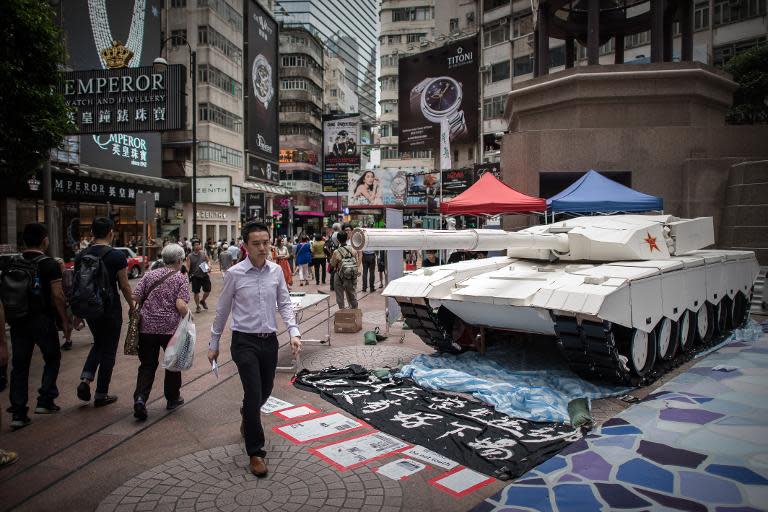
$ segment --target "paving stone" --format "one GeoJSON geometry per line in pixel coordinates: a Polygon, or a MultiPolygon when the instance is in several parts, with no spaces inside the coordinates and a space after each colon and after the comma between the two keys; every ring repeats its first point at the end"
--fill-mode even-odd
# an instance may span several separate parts
{"type": "Polygon", "coordinates": [[[413,357],[424,352],[400,346],[379,346],[373,347],[354,346],[350,347],[329,348],[301,358],[302,367],[314,371],[339,364],[339,361],[343,361],[347,364],[358,364],[366,368],[375,368],[396,365],[409,362],[413,357]]]}
{"type": "Polygon", "coordinates": [[[268,442],[270,476],[264,479],[256,479],[247,472],[247,461],[242,444],[229,445],[196,452],[164,463],[143,473],[122,485],[103,500],[99,507],[100,512],[112,512],[122,506],[132,511],[159,510],[215,510],[224,512],[246,510],[266,512],[287,511],[359,510],[364,507],[368,512],[380,512],[384,504],[400,506],[402,492],[398,483],[384,481],[371,473],[371,468],[364,466],[344,473],[333,470],[327,463],[307,454],[304,447],[276,440],[268,442]]]}

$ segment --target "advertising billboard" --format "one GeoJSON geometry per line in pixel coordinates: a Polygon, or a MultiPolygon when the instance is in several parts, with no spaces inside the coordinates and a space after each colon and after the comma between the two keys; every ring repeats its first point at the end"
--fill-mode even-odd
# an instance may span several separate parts
{"type": "MultiPolygon", "coordinates": [[[[61,0],[58,9],[58,19],[65,33],[65,40],[68,58],[68,69],[76,71],[87,71],[107,68],[107,62],[102,54],[103,50],[111,48],[114,40],[122,42],[131,53],[126,66],[132,68],[151,65],[161,52],[161,29],[160,16],[163,0],[131,0],[118,2],[101,0],[61,0]]],[[[132,133],[133,145],[119,138],[122,132],[112,134],[80,136],[80,164],[129,173],[157,177],[161,176],[162,163],[161,150],[161,138],[159,133],[143,132],[132,133]],[[135,147],[136,143],[145,147],[135,147]]],[[[117,111],[110,114],[117,120],[117,111]]]]}
{"type": "Polygon", "coordinates": [[[248,177],[257,180],[270,182],[275,184],[279,184],[280,178],[279,165],[275,163],[250,155],[248,157],[248,177]]]}
{"type": "Polygon", "coordinates": [[[246,222],[253,221],[264,222],[266,213],[266,198],[264,193],[258,192],[244,192],[243,195],[242,208],[241,212],[246,222]]]}
{"type": "Polygon", "coordinates": [[[475,180],[478,180],[481,176],[487,172],[491,172],[497,179],[502,180],[502,175],[500,167],[500,163],[492,163],[474,164],[475,180]]]}
{"type": "Polygon", "coordinates": [[[423,173],[427,170],[420,168],[378,168],[374,170],[367,170],[348,174],[348,203],[350,207],[381,207],[390,206],[394,207],[427,205],[427,198],[433,199],[439,197],[439,173],[423,173]]]}
{"type": "Polygon", "coordinates": [[[244,82],[246,90],[247,116],[245,143],[247,151],[271,162],[277,162],[279,154],[278,83],[278,26],[274,19],[255,0],[247,1],[248,13],[246,26],[247,50],[244,82]]]}
{"type": "Polygon", "coordinates": [[[359,114],[346,114],[342,115],[323,115],[323,145],[324,159],[323,192],[337,192],[346,190],[346,185],[349,173],[357,173],[360,169],[360,162],[361,126],[359,114]]]}
{"type": "Polygon", "coordinates": [[[475,170],[471,168],[463,169],[443,171],[442,175],[443,181],[443,197],[453,197],[467,190],[475,181],[475,170]]]}
{"type": "Polygon", "coordinates": [[[198,203],[231,205],[233,198],[231,183],[231,177],[227,176],[198,176],[196,179],[196,199],[198,203]]]}
{"type": "Polygon", "coordinates": [[[478,92],[479,54],[477,37],[469,37],[433,50],[399,59],[399,152],[407,152],[439,148],[441,131],[445,132],[450,143],[476,143],[478,135],[478,92]]]}

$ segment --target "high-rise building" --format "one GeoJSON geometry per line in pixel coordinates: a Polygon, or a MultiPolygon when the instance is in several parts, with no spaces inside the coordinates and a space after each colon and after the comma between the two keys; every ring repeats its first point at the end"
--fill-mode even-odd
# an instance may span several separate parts
{"type": "Polygon", "coordinates": [[[276,0],[274,14],[278,20],[293,25],[299,24],[311,31],[322,41],[327,51],[344,61],[347,82],[359,99],[359,111],[363,124],[369,126],[376,121],[376,90],[375,73],[370,71],[375,68],[375,59],[378,29],[377,0],[276,0]]]}

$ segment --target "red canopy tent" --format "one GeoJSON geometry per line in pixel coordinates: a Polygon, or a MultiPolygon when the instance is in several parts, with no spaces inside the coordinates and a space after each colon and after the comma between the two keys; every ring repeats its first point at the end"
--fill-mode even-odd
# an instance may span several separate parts
{"type": "Polygon", "coordinates": [[[493,215],[532,212],[546,212],[546,199],[528,196],[513,189],[499,180],[492,173],[487,172],[474,184],[461,194],[450,200],[443,202],[440,207],[441,213],[451,215],[493,215]]]}

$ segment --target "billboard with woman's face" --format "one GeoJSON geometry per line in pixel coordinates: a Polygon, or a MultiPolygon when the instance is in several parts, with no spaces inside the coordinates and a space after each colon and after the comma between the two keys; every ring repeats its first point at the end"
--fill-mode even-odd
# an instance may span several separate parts
{"type": "Polygon", "coordinates": [[[376,169],[349,173],[348,190],[350,207],[368,206],[381,207],[387,206],[422,205],[427,204],[427,198],[439,198],[439,173],[428,173],[428,169],[418,168],[378,168],[376,169]]]}

